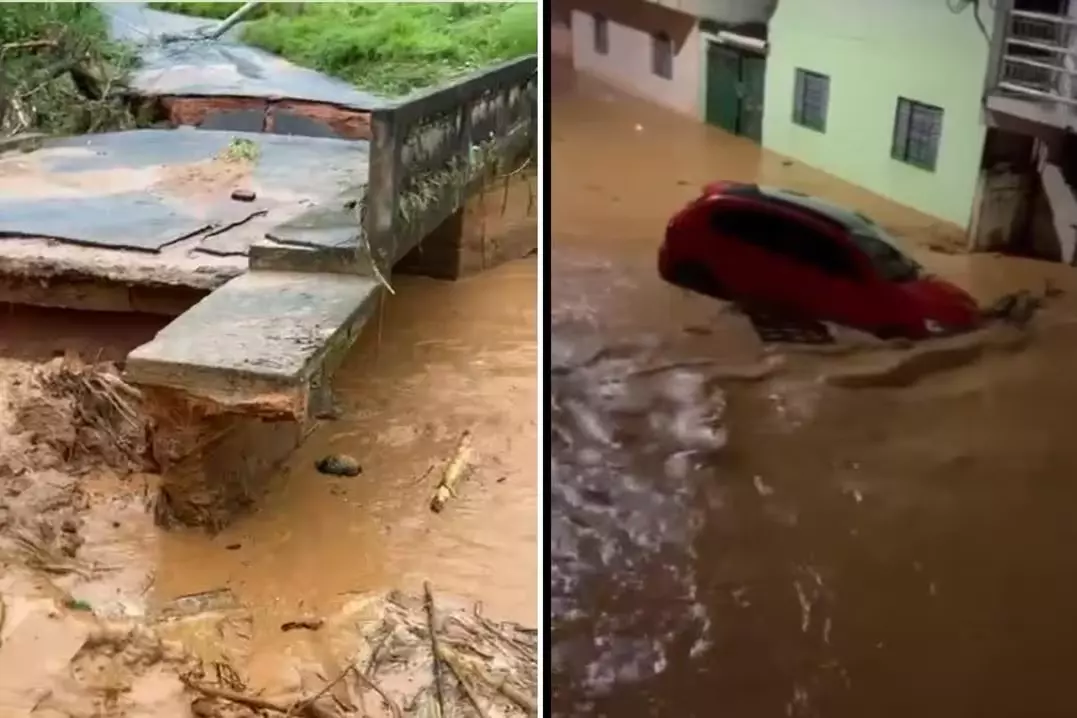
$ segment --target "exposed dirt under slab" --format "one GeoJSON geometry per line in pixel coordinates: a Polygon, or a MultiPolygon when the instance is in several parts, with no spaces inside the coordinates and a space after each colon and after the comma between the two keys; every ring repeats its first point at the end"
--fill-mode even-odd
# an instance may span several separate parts
{"type": "Polygon", "coordinates": [[[371,139],[370,112],[348,109],[328,104],[294,100],[268,100],[263,98],[214,96],[210,97],[166,97],[161,100],[168,122],[178,126],[200,126],[217,113],[232,113],[247,112],[261,114],[262,118],[261,132],[276,132],[280,113],[298,115],[325,126],[340,137],[348,139],[367,140],[371,139]]]}

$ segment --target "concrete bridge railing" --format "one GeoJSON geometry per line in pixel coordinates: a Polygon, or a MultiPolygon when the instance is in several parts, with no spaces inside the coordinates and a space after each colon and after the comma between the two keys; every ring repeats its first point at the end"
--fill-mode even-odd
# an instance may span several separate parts
{"type": "Polygon", "coordinates": [[[370,251],[379,271],[386,272],[431,231],[458,209],[489,173],[516,161],[532,147],[537,133],[537,57],[528,56],[485,69],[461,81],[412,96],[391,107],[374,111],[371,120],[372,135],[370,169],[363,214],[364,232],[367,248],[359,247],[358,252],[370,251]]]}

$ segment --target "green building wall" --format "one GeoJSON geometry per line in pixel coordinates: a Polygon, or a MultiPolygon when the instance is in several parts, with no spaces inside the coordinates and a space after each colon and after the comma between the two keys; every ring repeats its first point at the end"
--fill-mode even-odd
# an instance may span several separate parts
{"type": "MultiPolygon", "coordinates": [[[[769,26],[763,140],[764,147],[830,173],[897,202],[964,227],[969,225],[985,136],[981,106],[990,43],[973,15],[975,4],[956,14],[949,9],[962,3],[944,0],[781,0],[769,26]],[[891,158],[891,151],[897,101],[901,97],[937,106],[944,110],[938,157],[933,173],[891,158]],[[830,76],[829,107],[824,134],[792,122],[796,67],[830,76]]],[[[994,24],[988,2],[979,2],[979,16],[988,33],[994,24]]]]}

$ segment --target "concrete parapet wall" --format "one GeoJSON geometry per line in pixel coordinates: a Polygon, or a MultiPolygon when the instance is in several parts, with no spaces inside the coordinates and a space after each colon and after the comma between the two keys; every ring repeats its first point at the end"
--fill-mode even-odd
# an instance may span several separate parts
{"type": "Polygon", "coordinates": [[[447,87],[435,89],[373,113],[370,172],[365,203],[364,224],[366,243],[385,275],[427,235],[460,208],[490,166],[510,165],[520,156],[522,146],[534,145],[538,105],[537,58],[530,56],[487,69],[447,87]]]}
{"type": "Polygon", "coordinates": [[[401,260],[395,271],[446,279],[458,279],[524,256],[538,248],[535,191],[536,178],[522,172],[487,185],[466,200],[465,205],[446,219],[401,260]]]}

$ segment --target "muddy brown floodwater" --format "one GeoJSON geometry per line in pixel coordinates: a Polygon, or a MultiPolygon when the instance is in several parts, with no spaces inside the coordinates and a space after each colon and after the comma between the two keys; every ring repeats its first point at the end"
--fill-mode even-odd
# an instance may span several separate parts
{"type": "MultiPolygon", "coordinates": [[[[241,609],[246,623],[241,635],[199,628],[179,638],[206,660],[221,658],[245,672],[252,685],[271,685],[309,631],[282,631],[281,624],[332,615],[360,595],[395,589],[415,594],[427,579],[441,596],[482,604],[487,615],[534,627],[537,607],[536,384],[536,260],[531,258],[510,262],[457,283],[403,275],[393,278],[397,294],[386,302],[380,331],[375,317],[335,377],[334,389],[340,416],[320,425],[266,489],[253,511],[213,537],[201,531],[158,531],[146,506],[154,477],[109,478],[96,471],[86,475],[42,472],[32,456],[15,468],[5,456],[4,474],[15,488],[0,498],[0,529],[10,525],[8,512],[32,526],[35,513],[47,514],[78,539],[77,561],[102,568],[83,578],[73,574],[54,579],[58,586],[105,618],[153,616],[179,597],[206,592],[228,596],[224,610],[241,609]],[[441,470],[465,428],[473,431],[473,469],[443,512],[433,515],[428,504],[441,470]],[[314,469],[318,458],[342,452],[358,458],[363,473],[352,478],[325,476],[314,469]]],[[[6,307],[0,313],[0,376],[23,376],[30,363],[71,351],[86,360],[118,360],[161,328],[166,320],[145,316],[101,315],[6,307]]],[[[10,603],[15,589],[0,581],[10,603]]],[[[58,527],[44,534],[65,537],[58,527]]]]}
{"type": "Polygon", "coordinates": [[[977,718],[1075,715],[1070,675],[1077,639],[1077,519],[1077,450],[1070,421],[1077,399],[1077,283],[1070,268],[1013,258],[955,255],[961,232],[686,118],[677,117],[558,66],[553,71],[551,186],[552,240],[553,469],[551,522],[554,710],[558,716],[769,716],[977,718]],[[1050,297],[1027,329],[996,326],[966,337],[903,348],[849,335],[827,350],[761,345],[745,320],[723,305],[664,285],[655,275],[656,250],[669,215],[710,179],[753,180],[811,192],[854,206],[896,231],[928,268],[964,285],[984,303],[1019,288],[1050,297]]]}
{"type": "Polygon", "coordinates": [[[226,586],[255,611],[255,624],[264,626],[267,641],[282,635],[275,627],[299,614],[336,609],[352,593],[376,586],[416,590],[426,578],[447,593],[482,601],[489,611],[532,625],[537,611],[536,384],[536,260],[515,261],[458,283],[403,276],[396,279],[398,295],[387,302],[381,336],[372,324],[333,379],[342,416],[315,431],[275,480],[253,515],[231,525],[210,541],[198,533],[170,532],[158,541],[156,597],[163,598],[226,586]],[[444,465],[463,429],[473,430],[477,470],[441,515],[428,509],[435,477],[429,467],[444,465]],[[363,473],[351,479],[320,475],[313,466],[320,457],[343,452],[359,459],[363,473]]]}

